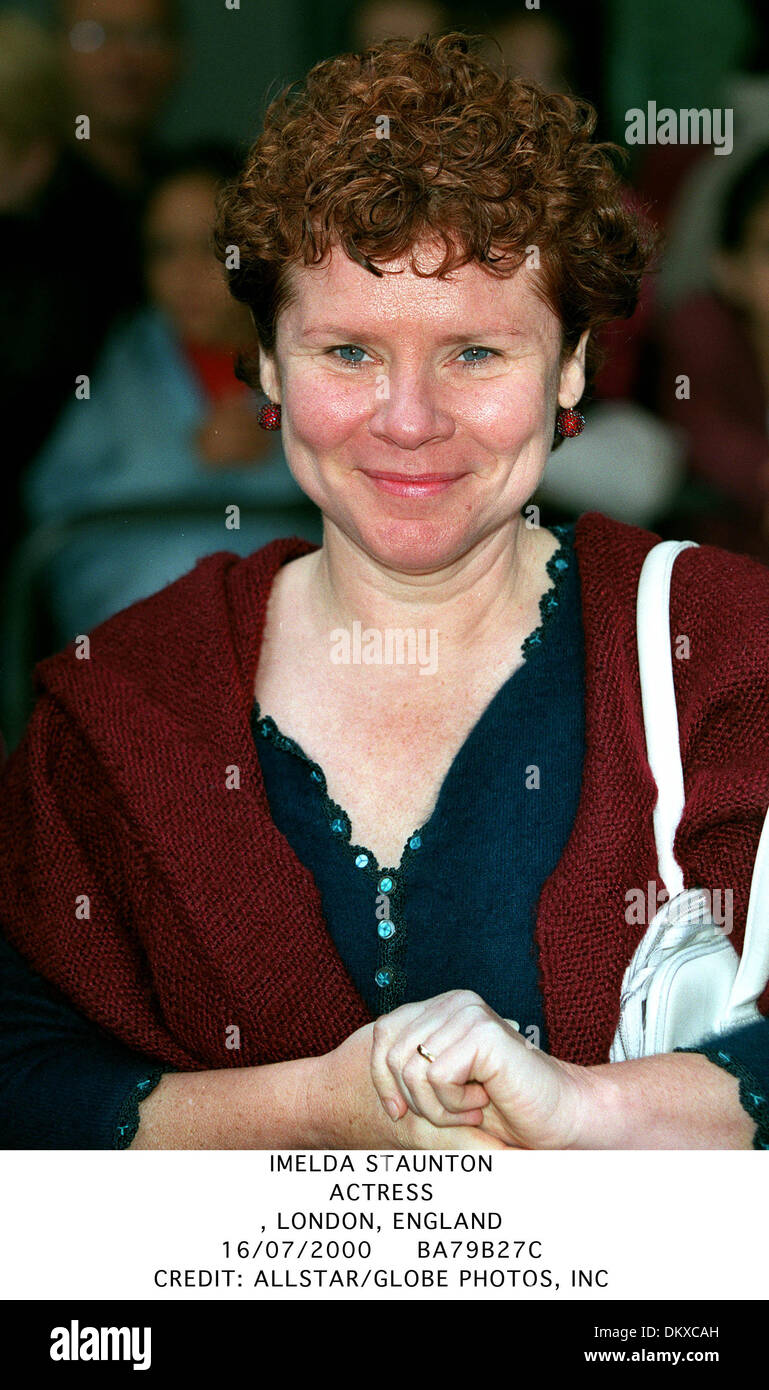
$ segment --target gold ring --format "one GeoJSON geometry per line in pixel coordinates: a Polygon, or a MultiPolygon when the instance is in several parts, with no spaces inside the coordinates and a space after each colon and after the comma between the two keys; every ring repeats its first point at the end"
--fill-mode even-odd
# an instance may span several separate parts
{"type": "Polygon", "coordinates": [[[420,1042],[417,1048],[418,1053],[426,1060],[430,1063],[434,1063],[435,1059],[423,1046],[420,1042]]]}

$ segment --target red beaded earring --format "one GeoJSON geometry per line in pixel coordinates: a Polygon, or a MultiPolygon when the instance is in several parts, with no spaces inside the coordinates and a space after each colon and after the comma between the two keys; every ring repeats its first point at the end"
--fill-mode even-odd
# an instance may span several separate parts
{"type": "Polygon", "coordinates": [[[570,438],[580,434],[585,425],[585,417],[582,412],[575,407],[559,407],[556,416],[556,430],[563,437],[570,438]]]}
{"type": "Polygon", "coordinates": [[[259,409],[257,417],[258,423],[264,430],[278,430],[281,426],[281,405],[268,402],[259,409]]]}

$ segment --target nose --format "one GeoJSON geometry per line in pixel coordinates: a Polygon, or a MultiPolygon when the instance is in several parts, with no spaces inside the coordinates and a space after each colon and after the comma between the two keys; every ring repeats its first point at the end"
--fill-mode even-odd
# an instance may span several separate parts
{"type": "Polygon", "coordinates": [[[375,388],[383,394],[369,420],[369,429],[374,437],[390,443],[401,449],[416,450],[425,444],[448,439],[454,432],[455,424],[450,414],[439,404],[437,383],[429,378],[427,372],[419,367],[390,372],[375,388]]]}

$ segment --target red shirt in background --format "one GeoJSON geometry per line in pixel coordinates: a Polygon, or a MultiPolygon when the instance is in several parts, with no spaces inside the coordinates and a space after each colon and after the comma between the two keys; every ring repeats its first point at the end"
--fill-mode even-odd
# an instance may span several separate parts
{"type": "Polygon", "coordinates": [[[235,376],[234,372],[236,349],[220,349],[207,347],[182,340],[180,345],[183,353],[197,380],[211,403],[228,397],[246,395],[250,388],[235,376]]]}

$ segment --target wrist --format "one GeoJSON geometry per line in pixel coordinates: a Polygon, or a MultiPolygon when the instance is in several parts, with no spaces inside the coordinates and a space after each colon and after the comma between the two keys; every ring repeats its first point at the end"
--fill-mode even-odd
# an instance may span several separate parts
{"type": "Polygon", "coordinates": [[[365,1128],[362,1099],[363,1090],[370,1091],[378,1106],[368,1074],[366,1053],[365,1070],[361,1071],[356,1062],[360,1061],[350,1052],[356,1048],[357,1034],[337,1048],[319,1057],[308,1060],[302,1095],[302,1109],[306,1136],[303,1146],[319,1149],[340,1149],[369,1147],[372,1141],[363,1132],[365,1128]]]}
{"type": "Polygon", "coordinates": [[[600,1149],[617,1149],[633,1146],[626,1142],[628,1138],[628,1117],[626,1103],[627,1081],[625,1085],[619,1068],[622,1064],[575,1067],[578,1099],[574,1129],[576,1139],[567,1147],[577,1150],[600,1149]]]}
{"type": "Polygon", "coordinates": [[[242,1075],[247,1087],[241,1111],[246,1115],[254,1147],[297,1150],[331,1147],[323,1128],[324,1113],[319,1101],[325,1056],[295,1059],[285,1062],[266,1064],[243,1070],[242,1075]]]}
{"type": "Polygon", "coordinates": [[[375,1089],[370,1070],[370,1060],[373,1025],[369,1024],[358,1030],[332,1051],[316,1059],[308,1080],[304,1102],[308,1132],[312,1137],[312,1147],[334,1149],[400,1148],[407,1145],[410,1128],[407,1115],[397,1126],[385,1113],[375,1089]]]}
{"type": "Polygon", "coordinates": [[[309,1149],[330,1149],[340,1146],[335,1131],[333,1099],[334,1089],[332,1060],[334,1056],[332,1052],[316,1057],[303,1059],[299,1065],[301,1069],[298,1075],[295,1096],[297,1147],[309,1149]]]}
{"type": "Polygon", "coordinates": [[[740,1104],[738,1081],[698,1052],[660,1054],[645,1058],[584,1068],[580,1083],[582,1091],[576,1142],[569,1147],[581,1149],[726,1149],[751,1147],[755,1126],[740,1104]]]}

